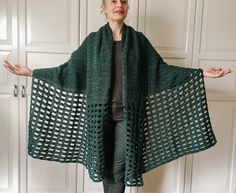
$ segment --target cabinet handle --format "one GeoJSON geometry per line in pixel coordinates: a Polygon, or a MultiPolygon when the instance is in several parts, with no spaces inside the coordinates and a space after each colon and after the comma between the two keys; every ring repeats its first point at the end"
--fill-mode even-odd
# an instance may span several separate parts
{"type": "Polygon", "coordinates": [[[25,86],[21,86],[21,97],[25,98],[24,97],[26,96],[26,91],[25,86]]]}
{"type": "Polygon", "coordinates": [[[14,85],[13,90],[13,96],[16,97],[18,96],[18,89],[17,85],[14,85]]]}

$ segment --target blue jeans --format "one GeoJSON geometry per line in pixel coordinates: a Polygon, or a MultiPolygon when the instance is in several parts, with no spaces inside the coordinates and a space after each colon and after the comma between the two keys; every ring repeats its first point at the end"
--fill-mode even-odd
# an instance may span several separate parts
{"type": "Polygon", "coordinates": [[[125,163],[125,122],[123,121],[114,121],[110,128],[108,128],[109,130],[107,134],[108,139],[105,139],[106,143],[105,141],[104,147],[107,152],[105,155],[105,173],[103,183],[104,193],[124,193],[125,189],[124,179],[125,163]]]}

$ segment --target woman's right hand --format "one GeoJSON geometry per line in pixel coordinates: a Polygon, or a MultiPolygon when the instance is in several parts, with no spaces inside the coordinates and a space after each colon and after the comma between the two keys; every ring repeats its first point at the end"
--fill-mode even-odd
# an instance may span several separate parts
{"type": "Polygon", "coordinates": [[[27,76],[31,77],[32,75],[32,70],[22,65],[18,64],[17,64],[14,66],[11,64],[6,60],[4,60],[4,62],[3,66],[10,72],[17,75],[23,76],[27,76]]]}

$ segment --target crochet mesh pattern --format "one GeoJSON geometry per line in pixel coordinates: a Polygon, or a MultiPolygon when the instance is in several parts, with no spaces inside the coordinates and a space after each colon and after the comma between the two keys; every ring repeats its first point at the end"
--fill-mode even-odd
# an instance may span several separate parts
{"type": "MultiPolygon", "coordinates": [[[[185,155],[196,152],[202,151],[216,144],[216,139],[211,128],[207,105],[203,76],[199,71],[194,71],[190,76],[189,80],[180,85],[170,89],[151,94],[146,97],[146,107],[136,106],[130,104],[125,108],[126,118],[126,127],[125,184],[128,186],[143,186],[143,181],[142,174],[161,165],[185,155]],[[136,125],[131,126],[135,121],[136,125]]],[[[32,89],[29,129],[29,136],[28,151],[30,156],[40,159],[57,161],[62,162],[74,162],[81,163],[88,168],[89,175],[93,181],[100,181],[103,179],[104,164],[103,139],[104,135],[103,130],[105,124],[102,116],[107,114],[108,104],[95,104],[88,106],[86,104],[86,93],[84,92],[78,94],[68,90],[66,91],[43,80],[33,78],[32,89]]]]}
{"type": "Polygon", "coordinates": [[[138,109],[133,107],[127,108],[127,114],[130,114],[130,120],[137,118],[137,125],[144,125],[142,129],[137,127],[132,129],[130,126],[133,121],[128,121],[127,127],[127,139],[126,143],[128,148],[126,150],[126,181],[128,186],[142,186],[143,184],[142,174],[151,170],[157,167],[180,157],[192,153],[202,151],[211,147],[217,143],[217,141],[211,127],[206,98],[203,75],[201,71],[195,71],[188,76],[189,81],[174,88],[159,92],[159,93],[149,95],[146,99],[146,113],[142,108],[138,109]],[[129,155],[136,155],[135,159],[129,155]],[[136,112],[135,115],[131,113],[136,112]],[[137,141],[132,140],[133,138],[137,141]]]}
{"type": "Polygon", "coordinates": [[[78,94],[67,91],[63,91],[51,85],[44,81],[34,78],[32,84],[31,108],[30,111],[31,116],[29,123],[29,131],[28,152],[33,158],[63,162],[76,162],[84,164],[86,168],[90,168],[89,173],[91,177],[94,181],[101,181],[102,177],[97,174],[101,169],[99,163],[103,163],[103,159],[100,157],[103,144],[97,145],[102,141],[101,123],[99,117],[95,117],[96,121],[89,116],[85,122],[85,113],[93,116],[93,112],[100,112],[105,108],[100,104],[91,105],[86,109],[86,95],[83,93],[78,94]],[[88,130],[86,125],[92,125],[92,129],[88,130]]]}
{"type": "Polygon", "coordinates": [[[32,87],[31,106],[31,114],[32,114],[30,122],[31,130],[29,130],[29,141],[30,153],[35,157],[50,159],[66,162],[75,161],[85,156],[86,142],[85,129],[86,129],[84,120],[85,106],[85,101],[84,94],[75,94],[66,92],[49,85],[49,84],[34,78],[32,87]]]}

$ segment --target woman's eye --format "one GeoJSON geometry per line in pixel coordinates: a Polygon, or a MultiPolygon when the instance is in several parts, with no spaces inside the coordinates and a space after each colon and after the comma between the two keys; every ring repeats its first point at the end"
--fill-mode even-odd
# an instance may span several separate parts
{"type": "MultiPolygon", "coordinates": [[[[124,0],[120,2],[123,4],[127,4],[127,0],[124,0]]],[[[115,0],[110,1],[113,3],[114,3],[118,2],[115,0]]]]}

